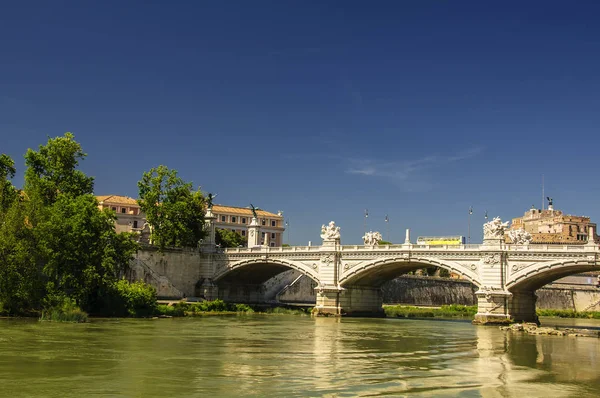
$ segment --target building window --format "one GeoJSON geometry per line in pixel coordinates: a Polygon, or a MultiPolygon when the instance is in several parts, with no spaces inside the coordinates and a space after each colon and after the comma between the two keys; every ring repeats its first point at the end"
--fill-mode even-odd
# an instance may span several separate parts
{"type": "Polygon", "coordinates": [[[133,222],[133,228],[138,228],[138,222],[139,221],[135,220],[133,222]]]}
{"type": "Polygon", "coordinates": [[[266,220],[264,219],[262,219],[262,225],[265,226],[266,224],[266,220]]]}
{"type": "Polygon", "coordinates": [[[244,230],[242,230],[241,233],[242,236],[246,236],[246,231],[244,230]]]}
{"type": "Polygon", "coordinates": [[[275,233],[271,233],[271,239],[275,239],[275,233]]]}
{"type": "Polygon", "coordinates": [[[117,210],[117,208],[116,207],[112,207],[111,209],[116,212],[117,210]]]}
{"type": "Polygon", "coordinates": [[[126,213],[126,208],[121,208],[121,213],[124,214],[126,213]]]}
{"type": "Polygon", "coordinates": [[[221,216],[221,222],[226,222],[226,216],[221,216]]]}
{"type": "Polygon", "coordinates": [[[246,224],[246,218],[242,218],[241,221],[242,224],[246,224]]]}
{"type": "Polygon", "coordinates": [[[271,221],[271,226],[274,227],[276,226],[276,221],[274,220],[271,221]]]}
{"type": "Polygon", "coordinates": [[[265,232],[262,232],[262,238],[266,237],[265,236],[265,232]]]}
{"type": "Polygon", "coordinates": [[[271,242],[270,245],[271,247],[275,247],[275,243],[273,242],[271,242]]]}
{"type": "Polygon", "coordinates": [[[236,223],[236,217],[234,216],[231,217],[231,222],[234,223],[236,223]]]}

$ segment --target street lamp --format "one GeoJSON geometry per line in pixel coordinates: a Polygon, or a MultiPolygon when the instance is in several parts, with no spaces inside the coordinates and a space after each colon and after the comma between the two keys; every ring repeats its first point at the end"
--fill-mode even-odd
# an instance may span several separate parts
{"type": "Polygon", "coordinates": [[[467,243],[470,244],[470,222],[471,216],[473,213],[473,209],[471,205],[469,208],[468,226],[468,236],[467,243]]]}
{"type": "Polygon", "coordinates": [[[388,242],[390,242],[389,229],[389,220],[388,215],[385,216],[386,230],[386,237],[388,242]]]}
{"type": "Polygon", "coordinates": [[[367,223],[368,213],[368,209],[365,209],[364,222],[364,231],[365,235],[367,231],[367,223]]]}
{"type": "Polygon", "coordinates": [[[288,245],[290,244],[290,240],[289,223],[289,218],[285,221],[285,225],[287,232],[287,241],[288,245]]]}

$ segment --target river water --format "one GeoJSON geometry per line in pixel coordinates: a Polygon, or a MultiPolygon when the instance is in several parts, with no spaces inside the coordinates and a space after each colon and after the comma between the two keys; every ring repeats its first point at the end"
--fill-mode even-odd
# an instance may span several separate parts
{"type": "MultiPolygon", "coordinates": [[[[268,315],[245,315],[145,320],[94,319],[87,324],[63,324],[24,320],[0,319],[0,397],[228,397],[245,396],[268,397],[304,396],[325,397],[382,396],[495,397],[600,397],[600,340],[592,338],[574,338],[554,336],[531,336],[504,332],[495,327],[477,327],[461,321],[390,319],[312,318],[308,316],[268,315]]],[[[599,322],[568,320],[561,323],[567,323],[600,327],[599,322]]]]}

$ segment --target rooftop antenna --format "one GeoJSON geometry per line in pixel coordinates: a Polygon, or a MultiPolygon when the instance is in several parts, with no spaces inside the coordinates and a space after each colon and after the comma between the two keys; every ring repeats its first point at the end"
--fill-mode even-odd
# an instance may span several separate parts
{"type": "Polygon", "coordinates": [[[545,202],[544,185],[544,174],[542,174],[542,210],[543,212],[545,206],[545,202]]]}

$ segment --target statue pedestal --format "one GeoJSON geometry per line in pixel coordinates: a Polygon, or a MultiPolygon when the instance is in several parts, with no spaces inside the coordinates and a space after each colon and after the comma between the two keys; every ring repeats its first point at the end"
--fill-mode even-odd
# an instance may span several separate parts
{"type": "Polygon", "coordinates": [[[502,246],[505,242],[503,237],[499,238],[484,238],[482,245],[483,246],[489,246],[498,247],[502,246]]]}
{"type": "Polygon", "coordinates": [[[248,227],[248,246],[249,248],[261,246],[261,228],[257,218],[253,217],[248,227]]]}
{"type": "Polygon", "coordinates": [[[200,248],[202,252],[209,253],[216,251],[215,240],[215,222],[217,217],[212,214],[212,209],[208,208],[204,218],[205,220],[205,230],[207,234],[204,239],[200,243],[200,248]]]}
{"type": "Polygon", "coordinates": [[[330,248],[333,249],[337,248],[340,244],[340,239],[324,239],[322,245],[324,247],[330,248]]]}

